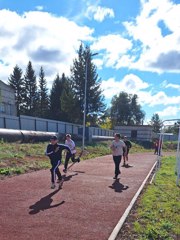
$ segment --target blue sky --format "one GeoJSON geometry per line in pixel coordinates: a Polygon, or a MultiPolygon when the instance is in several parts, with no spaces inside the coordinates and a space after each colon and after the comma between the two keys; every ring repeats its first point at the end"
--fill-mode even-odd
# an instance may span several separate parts
{"type": "Polygon", "coordinates": [[[158,113],[162,120],[180,118],[180,7],[180,0],[113,0],[109,1],[105,0],[33,0],[29,1],[9,0],[0,0],[0,79],[6,83],[16,64],[25,71],[29,59],[32,63],[37,76],[41,65],[44,68],[49,89],[57,73],[69,75],[73,60],[76,56],[80,43],[89,44],[92,51],[99,53],[94,58],[94,62],[97,67],[98,74],[102,81],[101,86],[104,92],[106,103],[109,105],[113,96],[122,91],[132,94],[138,94],[139,102],[146,114],[145,123],[148,123],[154,113],[158,113]]]}

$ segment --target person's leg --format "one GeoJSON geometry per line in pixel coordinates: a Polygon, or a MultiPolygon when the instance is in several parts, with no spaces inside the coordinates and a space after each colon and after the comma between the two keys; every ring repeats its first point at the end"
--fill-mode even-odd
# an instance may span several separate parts
{"type": "Polygon", "coordinates": [[[127,149],[127,153],[125,157],[126,157],[126,166],[128,166],[128,159],[129,149],[127,149]]]}
{"type": "Polygon", "coordinates": [[[119,168],[121,160],[121,157],[123,156],[113,156],[113,158],[115,165],[115,177],[113,178],[117,178],[118,174],[120,174],[120,169],[119,168]]]}
{"type": "Polygon", "coordinates": [[[158,147],[155,147],[155,150],[154,154],[158,154],[158,147]]]}
{"type": "Polygon", "coordinates": [[[123,165],[124,167],[126,163],[126,159],[125,152],[123,149],[123,165]]]}
{"type": "Polygon", "coordinates": [[[55,171],[56,174],[58,178],[58,181],[61,181],[62,179],[62,178],[61,174],[59,170],[59,166],[61,163],[61,161],[59,160],[56,166],[55,171]]]}
{"type": "Polygon", "coordinates": [[[80,162],[80,158],[78,157],[79,158],[75,158],[75,154],[72,154],[71,158],[72,162],[80,162]]]}
{"type": "Polygon", "coordinates": [[[72,162],[75,162],[76,161],[75,156],[75,154],[72,154],[71,157],[72,162]]]}
{"type": "MultiPolygon", "coordinates": [[[[51,187],[52,189],[55,188],[55,184],[56,176],[56,171],[60,170],[59,169],[57,170],[58,167],[60,163],[60,161],[56,162],[51,161],[51,164],[52,166],[50,170],[51,174],[51,183],[52,183],[51,187]]],[[[58,174],[58,178],[61,177],[61,176],[62,175],[57,173],[58,174]]]]}
{"type": "Polygon", "coordinates": [[[64,165],[64,167],[63,171],[66,172],[67,170],[69,160],[71,156],[67,151],[64,165]]]}

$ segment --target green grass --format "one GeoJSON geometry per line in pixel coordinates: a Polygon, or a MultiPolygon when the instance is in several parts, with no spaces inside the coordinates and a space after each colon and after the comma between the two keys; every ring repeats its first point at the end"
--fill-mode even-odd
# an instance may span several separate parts
{"type": "MultiPolygon", "coordinates": [[[[11,176],[28,172],[42,169],[46,169],[50,167],[49,158],[45,154],[46,147],[49,142],[41,143],[33,143],[35,144],[29,143],[24,144],[16,143],[8,143],[1,141],[0,148],[0,175],[1,179],[7,176],[11,176]]],[[[98,142],[90,144],[86,146],[85,151],[80,160],[85,160],[97,157],[111,154],[110,146],[112,141],[106,141],[102,142],[98,142]]],[[[132,143],[131,153],[148,151],[144,147],[134,143],[132,143]]],[[[81,142],[77,143],[77,156],[81,149],[81,142]]],[[[64,156],[63,154],[62,163],[64,160],[64,156]]]]}
{"type": "Polygon", "coordinates": [[[148,186],[139,201],[136,211],[136,219],[137,219],[134,223],[133,230],[130,236],[134,235],[138,236],[138,240],[150,240],[148,239],[156,240],[166,240],[180,239],[180,188],[176,184],[176,178],[175,169],[176,159],[173,157],[167,157],[162,159],[162,165],[156,176],[154,184],[148,186]]]}

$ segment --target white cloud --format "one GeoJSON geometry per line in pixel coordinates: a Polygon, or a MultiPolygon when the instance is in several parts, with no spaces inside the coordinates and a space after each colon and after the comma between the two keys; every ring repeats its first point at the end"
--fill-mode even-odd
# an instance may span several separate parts
{"type": "Polygon", "coordinates": [[[94,30],[85,26],[79,26],[75,23],[63,17],[58,17],[46,12],[33,11],[24,13],[23,15],[19,15],[15,12],[7,10],[0,10],[0,30],[1,28],[0,37],[0,79],[6,82],[16,64],[24,71],[29,60],[32,61],[35,71],[39,71],[41,65],[43,66],[48,79],[54,80],[56,73],[63,74],[61,73],[69,74],[70,68],[72,61],[75,57],[81,41],[92,41],[92,35],[94,30]]]}
{"type": "Polygon", "coordinates": [[[91,5],[91,6],[88,7],[86,14],[89,17],[87,18],[92,18],[93,16],[94,20],[101,22],[107,17],[114,18],[114,13],[113,9],[108,8],[104,7],[91,5]]]}
{"type": "Polygon", "coordinates": [[[123,65],[124,60],[129,61],[126,57],[126,60],[124,54],[126,54],[127,51],[131,49],[132,45],[131,41],[127,39],[123,38],[119,35],[115,34],[110,34],[108,35],[99,37],[97,40],[95,40],[91,47],[93,50],[98,51],[104,50],[105,52],[105,54],[103,56],[103,64],[107,67],[116,67],[116,63],[120,65],[120,59],[124,58],[125,59],[121,61],[123,65]]]}
{"type": "Polygon", "coordinates": [[[167,80],[165,80],[161,83],[161,87],[166,88],[166,89],[169,88],[175,89],[179,91],[180,91],[180,85],[178,84],[174,84],[170,83],[169,84],[167,80]]]}
{"type": "Polygon", "coordinates": [[[140,91],[138,94],[140,101],[142,105],[150,105],[148,106],[152,107],[160,105],[164,105],[165,106],[174,104],[175,105],[180,105],[180,96],[174,96],[170,97],[166,95],[167,94],[162,91],[158,92],[157,94],[153,94],[150,92],[145,92],[140,91]]]}
{"type": "Polygon", "coordinates": [[[133,63],[132,63],[131,67],[141,70],[153,71],[161,73],[166,71],[173,72],[180,72],[180,46],[179,42],[180,36],[180,13],[180,4],[174,4],[168,0],[151,0],[147,1],[142,1],[142,10],[139,16],[137,16],[134,22],[124,22],[124,26],[125,26],[130,36],[136,41],[141,41],[141,52],[139,60],[133,63]],[[163,27],[159,25],[160,23],[164,25],[163,27]]]}
{"type": "Polygon", "coordinates": [[[138,91],[142,90],[140,89],[145,89],[149,87],[148,83],[144,82],[137,76],[133,74],[128,74],[130,75],[126,75],[121,81],[115,81],[115,79],[113,78],[111,78],[105,81],[102,81],[101,87],[105,96],[107,99],[111,99],[113,96],[118,94],[123,91],[133,94],[138,94],[138,91]]]}
{"type": "Polygon", "coordinates": [[[165,88],[169,88],[178,89],[176,90],[180,91],[180,85],[176,84],[172,84],[170,83],[166,85],[165,88]]]}
{"type": "Polygon", "coordinates": [[[174,106],[170,106],[166,108],[162,111],[158,111],[157,114],[161,117],[170,117],[171,118],[178,115],[179,112],[180,114],[180,108],[174,106]]]}
{"type": "Polygon", "coordinates": [[[40,11],[44,10],[44,6],[36,6],[35,9],[39,11],[40,11]]]}
{"type": "Polygon", "coordinates": [[[107,80],[102,81],[101,87],[103,90],[103,94],[105,95],[106,99],[111,99],[114,95],[118,95],[120,92],[124,91],[128,93],[129,94],[136,94],[138,95],[138,99],[141,106],[148,106],[152,108],[156,106],[180,105],[180,96],[168,96],[165,92],[161,91],[160,91],[155,94],[153,94],[151,90],[148,90],[151,86],[146,82],[141,79],[137,76],[133,74],[129,74],[124,77],[121,81],[117,81],[113,78],[110,78],[107,80]]]}

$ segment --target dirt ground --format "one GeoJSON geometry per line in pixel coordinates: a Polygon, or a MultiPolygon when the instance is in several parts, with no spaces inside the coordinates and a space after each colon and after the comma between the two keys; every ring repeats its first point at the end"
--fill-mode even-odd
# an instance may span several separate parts
{"type": "MultiPolygon", "coordinates": [[[[113,179],[114,173],[114,164],[112,160],[112,156],[106,156],[84,161],[77,163],[70,169],[66,175],[63,175],[64,181],[61,189],[56,188],[55,190],[50,189],[50,170],[43,170],[25,174],[5,179],[0,181],[0,240],[16,239],[21,240],[37,239],[50,240],[58,239],[63,240],[107,240],[116,225],[149,172],[156,160],[156,156],[151,153],[145,153],[141,154],[129,154],[130,164],[128,168],[121,167],[121,176],[116,180],[113,179]]],[[[62,172],[63,165],[59,169],[62,172]]]]}

